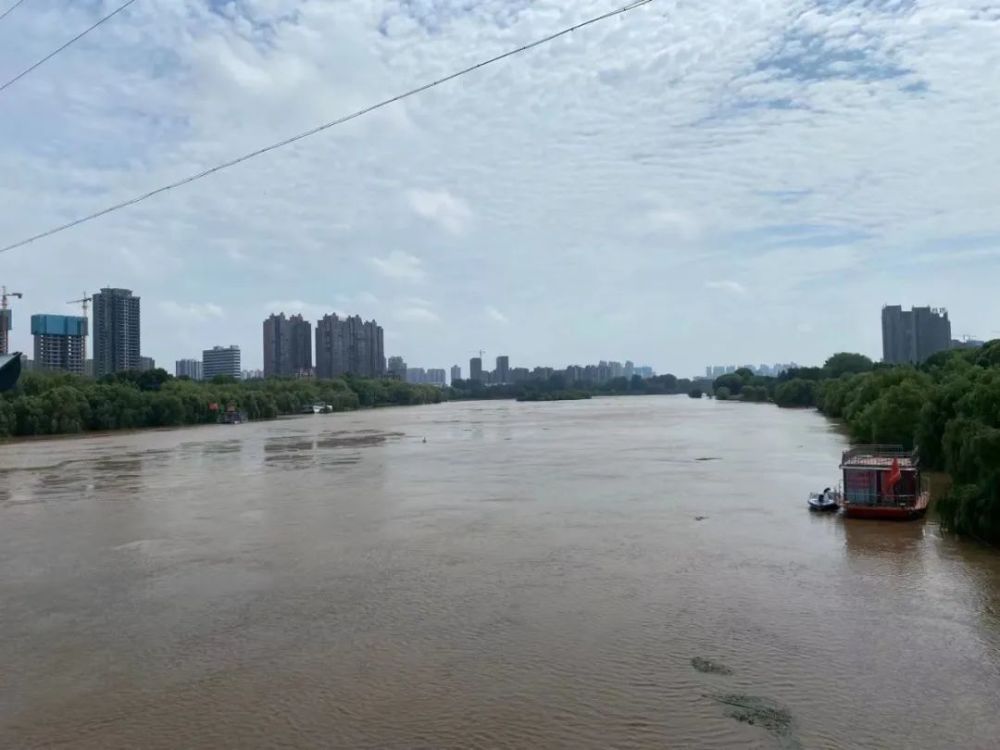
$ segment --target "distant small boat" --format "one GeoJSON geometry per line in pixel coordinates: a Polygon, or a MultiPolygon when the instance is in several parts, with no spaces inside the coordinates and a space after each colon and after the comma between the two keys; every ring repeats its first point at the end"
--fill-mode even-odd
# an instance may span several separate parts
{"type": "Polygon", "coordinates": [[[332,412],[332,408],[329,404],[319,403],[315,403],[313,404],[304,406],[300,411],[304,414],[324,414],[332,412]]]}
{"type": "Polygon", "coordinates": [[[819,512],[834,512],[838,510],[840,506],[840,501],[839,493],[829,490],[819,493],[810,493],[808,500],[808,504],[810,511],[819,512]]]}
{"type": "MultiPolygon", "coordinates": [[[[226,411],[220,414],[218,418],[219,423],[224,424],[236,425],[241,424],[246,420],[246,414],[238,410],[234,403],[230,403],[227,407],[226,411]]],[[[218,409],[217,405],[213,405],[216,409],[218,409]]]]}

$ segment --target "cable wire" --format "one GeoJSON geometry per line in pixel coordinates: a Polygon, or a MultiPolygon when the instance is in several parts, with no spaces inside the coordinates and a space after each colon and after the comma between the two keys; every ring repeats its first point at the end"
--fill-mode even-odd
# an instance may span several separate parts
{"type": "Polygon", "coordinates": [[[292,144],[309,137],[440,85],[492,64],[542,45],[580,29],[628,12],[652,2],[654,0],[638,0],[625,6],[576,24],[537,40],[480,62],[436,80],[366,107],[357,111],[280,141],[248,153],[101,210],[0,248],[0,254],[15,249],[144,201],[150,198],[196,181],[256,157],[292,144]]]}
{"type": "Polygon", "coordinates": [[[0,86],[0,93],[70,46],[113,17],[124,10],[137,0],[127,0],[126,2],[65,43],[55,50],[36,62],[26,69],[1,85],[0,86]]]}
{"type": "Polygon", "coordinates": [[[1,21],[14,10],[22,4],[26,0],[18,0],[5,11],[0,14],[0,21],[1,21]]]}

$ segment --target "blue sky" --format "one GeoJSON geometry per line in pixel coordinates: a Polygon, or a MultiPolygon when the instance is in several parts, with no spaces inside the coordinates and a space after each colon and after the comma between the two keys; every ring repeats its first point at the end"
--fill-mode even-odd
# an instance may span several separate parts
{"type": "MultiPolygon", "coordinates": [[[[261,321],[270,311],[359,313],[384,325],[388,352],[425,368],[464,364],[477,349],[510,355],[513,366],[631,359],[681,374],[699,373],[706,363],[816,361],[839,349],[879,354],[879,311],[882,303],[945,305],[957,334],[1000,335],[1000,2],[669,2],[655,3],[139,206],[0,256],[0,281],[26,294],[16,307],[14,345],[30,352],[27,319],[32,312],[74,313],[64,302],[105,285],[130,287],[143,297],[143,351],[165,365],[216,344],[240,344],[248,368],[261,365],[261,321]]],[[[293,1],[139,0],[131,8],[0,95],[0,245],[328,120],[618,5],[617,0],[389,0],[293,1]]],[[[6,78],[91,23],[118,2],[30,0],[0,23],[0,77],[6,78]]]]}

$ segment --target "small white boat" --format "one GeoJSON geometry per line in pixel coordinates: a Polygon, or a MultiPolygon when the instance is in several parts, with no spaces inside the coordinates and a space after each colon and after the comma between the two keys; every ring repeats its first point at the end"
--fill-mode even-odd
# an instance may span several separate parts
{"type": "Polygon", "coordinates": [[[319,403],[315,403],[313,404],[304,406],[300,411],[304,414],[323,414],[332,412],[332,408],[329,404],[319,403]]]}
{"type": "Polygon", "coordinates": [[[837,511],[840,507],[840,493],[828,488],[820,493],[810,493],[808,500],[808,504],[810,511],[819,512],[832,512],[837,511]]]}

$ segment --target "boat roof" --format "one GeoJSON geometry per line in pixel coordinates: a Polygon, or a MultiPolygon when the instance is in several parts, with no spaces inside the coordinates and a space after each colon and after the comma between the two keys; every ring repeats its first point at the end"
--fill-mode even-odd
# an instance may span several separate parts
{"type": "Polygon", "coordinates": [[[915,451],[909,451],[898,445],[860,445],[851,448],[842,454],[841,468],[890,468],[896,460],[901,470],[916,470],[919,462],[915,451]]]}

